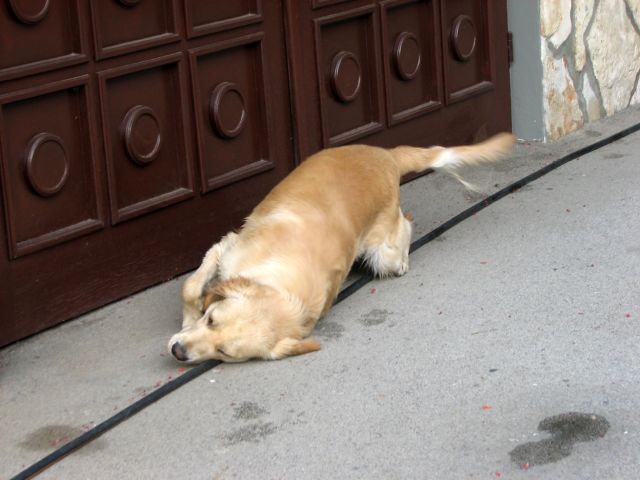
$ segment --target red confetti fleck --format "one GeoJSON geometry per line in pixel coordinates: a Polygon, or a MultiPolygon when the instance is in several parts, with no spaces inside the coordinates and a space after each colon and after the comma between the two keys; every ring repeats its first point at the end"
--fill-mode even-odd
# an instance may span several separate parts
{"type": "Polygon", "coordinates": [[[69,435],[65,435],[65,436],[55,439],[54,439],[49,442],[51,446],[56,446],[63,443],[66,443],[67,439],[68,441],[70,437],[69,435]]]}
{"type": "Polygon", "coordinates": [[[626,313],[625,316],[627,318],[631,318],[631,314],[630,313],[626,313]]]}
{"type": "Polygon", "coordinates": [[[376,288],[371,288],[370,291],[371,294],[375,294],[376,292],[376,288]]]}
{"type": "Polygon", "coordinates": [[[481,266],[482,265],[485,265],[489,263],[486,261],[480,261],[481,266]]]}
{"type": "Polygon", "coordinates": [[[525,471],[529,469],[530,467],[529,463],[525,463],[521,465],[521,469],[525,470],[525,471]]]}
{"type": "Polygon", "coordinates": [[[180,373],[183,373],[185,370],[184,366],[179,368],[176,370],[180,373]]]}
{"type": "Polygon", "coordinates": [[[489,405],[484,405],[483,404],[482,409],[486,411],[486,410],[490,410],[492,407],[489,405]]]}
{"type": "Polygon", "coordinates": [[[500,471],[496,471],[495,474],[496,477],[499,478],[501,477],[501,473],[500,471]]]}

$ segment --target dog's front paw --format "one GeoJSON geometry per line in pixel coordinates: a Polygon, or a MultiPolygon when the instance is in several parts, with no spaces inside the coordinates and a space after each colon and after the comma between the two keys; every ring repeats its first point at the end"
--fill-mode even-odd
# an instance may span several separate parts
{"type": "Polygon", "coordinates": [[[409,259],[407,254],[400,263],[399,267],[396,271],[396,275],[398,276],[402,276],[405,274],[409,271],[409,259]]]}
{"type": "Polygon", "coordinates": [[[187,279],[183,285],[182,292],[182,298],[185,304],[196,304],[202,296],[203,288],[202,282],[197,274],[194,274],[187,279]]]}

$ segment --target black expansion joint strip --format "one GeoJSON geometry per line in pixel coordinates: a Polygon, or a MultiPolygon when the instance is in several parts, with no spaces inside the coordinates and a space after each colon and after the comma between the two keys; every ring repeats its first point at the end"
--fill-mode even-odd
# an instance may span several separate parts
{"type": "MultiPolygon", "coordinates": [[[[31,478],[66,456],[97,438],[105,432],[116,426],[170,393],[222,363],[216,360],[208,360],[187,371],[179,377],[165,384],[64,445],[22,471],[11,479],[20,480],[31,478]]],[[[410,248],[411,253],[433,240],[464,220],[499,200],[552,171],[569,162],[603,147],[640,130],[640,123],[618,132],[568,154],[556,160],[536,171],[490,195],[411,243],[410,248]]],[[[365,274],[345,288],[340,292],[334,304],[339,303],[358,291],[370,282],[374,277],[365,274]]]]}

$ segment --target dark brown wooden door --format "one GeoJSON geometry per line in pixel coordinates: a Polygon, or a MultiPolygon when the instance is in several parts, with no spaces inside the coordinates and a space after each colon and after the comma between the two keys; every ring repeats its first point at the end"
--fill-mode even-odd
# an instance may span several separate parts
{"type": "Polygon", "coordinates": [[[0,0],[0,210],[0,346],[11,342],[193,268],[213,241],[240,223],[254,205],[301,159],[324,147],[358,142],[390,146],[467,143],[510,128],[507,52],[506,0],[55,0],[0,0]]]}
{"type": "Polygon", "coordinates": [[[195,267],[206,248],[224,232],[239,225],[244,215],[294,166],[283,7],[279,1],[139,0],[0,0],[0,158],[3,219],[0,224],[0,346],[195,267]]]}
{"type": "Polygon", "coordinates": [[[387,0],[377,1],[317,0],[302,1],[288,0],[289,31],[295,113],[300,155],[304,157],[321,148],[356,142],[392,146],[399,144],[423,145],[467,143],[483,139],[493,133],[510,129],[509,79],[508,74],[506,0],[387,0]]]}

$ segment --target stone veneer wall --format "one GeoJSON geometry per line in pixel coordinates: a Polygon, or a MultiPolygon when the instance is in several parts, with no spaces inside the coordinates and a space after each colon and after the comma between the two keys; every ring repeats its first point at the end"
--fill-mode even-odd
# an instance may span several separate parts
{"type": "Polygon", "coordinates": [[[580,128],[586,123],[615,113],[631,105],[640,103],[640,0],[540,0],[541,53],[543,68],[543,100],[545,140],[554,140],[580,128]]]}

